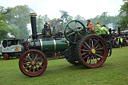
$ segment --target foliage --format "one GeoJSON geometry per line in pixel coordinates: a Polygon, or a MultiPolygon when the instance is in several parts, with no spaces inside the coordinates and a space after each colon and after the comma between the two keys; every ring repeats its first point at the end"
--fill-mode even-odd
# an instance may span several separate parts
{"type": "Polygon", "coordinates": [[[13,27],[18,27],[13,29],[17,29],[18,35],[16,36],[19,36],[21,38],[27,38],[28,37],[27,24],[31,22],[29,20],[31,19],[29,17],[30,9],[27,5],[21,6],[23,5],[19,5],[17,6],[13,7],[15,8],[9,8],[9,7],[5,10],[7,10],[6,16],[7,15],[8,24],[11,25],[13,25],[13,27]]]}
{"type": "Polygon", "coordinates": [[[15,38],[19,38],[19,28],[17,26],[13,25],[9,25],[9,31],[11,34],[12,35],[16,36],[15,37],[15,38]]]}
{"type": "Polygon", "coordinates": [[[59,19],[53,18],[55,19],[50,20],[49,23],[53,29],[54,34],[55,33],[59,33],[58,32],[62,31],[62,24],[61,24],[59,19]]]}
{"type": "Polygon", "coordinates": [[[10,26],[6,23],[4,22],[0,22],[0,32],[1,38],[0,36],[0,41],[4,39],[11,38],[6,34],[10,33],[12,33],[10,34],[15,36],[15,38],[19,38],[18,35],[18,31],[14,26],[10,26]]]}
{"type": "MultiPolygon", "coordinates": [[[[30,18],[29,15],[30,11],[34,11],[26,5],[19,5],[14,7],[9,7],[5,9],[2,8],[0,11],[1,15],[0,16],[0,20],[8,24],[6,24],[8,28],[8,32],[9,32],[17,38],[28,38],[28,34],[29,30],[27,27],[27,26],[30,22],[30,18]]],[[[49,21],[49,17],[48,19],[47,15],[41,16],[40,14],[37,18],[37,28],[38,32],[41,32],[43,27],[43,24],[47,21],[49,21]]]]}
{"type": "Polygon", "coordinates": [[[81,15],[78,15],[74,17],[74,20],[79,20],[80,21],[86,26],[87,23],[86,22],[85,24],[86,20],[85,18],[80,16],[81,15]]]}
{"type": "Polygon", "coordinates": [[[123,0],[124,2],[127,1],[128,1],[128,0],[123,0]]]}
{"type": "Polygon", "coordinates": [[[43,74],[38,77],[28,77],[21,73],[21,72],[18,66],[19,59],[4,60],[2,57],[0,60],[0,85],[43,85],[41,84],[46,85],[127,85],[128,83],[128,62],[128,55],[127,53],[128,47],[125,47],[121,48],[113,49],[113,52],[111,57],[108,57],[106,61],[101,67],[93,69],[89,69],[85,68],[82,66],[74,66],[65,61],[63,60],[65,59],[54,60],[50,60],[48,61],[48,65],[46,70],[43,74]]]}
{"type": "Polygon", "coordinates": [[[5,22],[7,17],[6,15],[2,14],[0,14],[0,21],[1,21],[5,22]]]}
{"type": "MultiPolygon", "coordinates": [[[[128,22],[127,24],[128,20],[128,2],[123,2],[125,3],[121,6],[120,11],[120,19],[118,23],[119,23],[121,27],[121,31],[122,30],[128,29],[128,22]]],[[[123,0],[125,1],[127,0],[123,0]]]]}
{"type": "Polygon", "coordinates": [[[43,15],[41,15],[37,16],[37,17],[36,21],[37,19],[36,25],[37,23],[37,31],[38,33],[42,33],[43,26],[45,23],[46,22],[50,20],[47,15],[41,16],[43,15]]]}
{"type": "Polygon", "coordinates": [[[5,11],[3,6],[1,10],[0,8],[1,13],[0,11],[0,34],[1,38],[0,36],[0,41],[7,38],[9,37],[7,35],[10,30],[9,26],[6,21],[7,20],[7,16],[5,14],[6,11],[5,11]]]}
{"type": "MultiPolygon", "coordinates": [[[[112,25],[111,27],[117,30],[117,26],[118,24],[117,23],[119,19],[119,16],[111,16],[107,15],[107,12],[104,12],[100,15],[98,15],[94,18],[92,18],[90,19],[94,26],[95,26],[95,22],[98,22],[96,21],[100,22],[101,25],[106,25],[107,27],[107,24],[109,28],[109,24],[112,25]]],[[[64,24],[74,19],[77,20],[81,21],[86,27],[86,25],[87,23],[85,18],[79,15],[75,16],[74,18],[66,13],[69,13],[65,11],[61,11],[62,15],[61,13],[61,18],[59,18],[63,21],[64,21],[66,22],[62,24],[64,24]],[[70,17],[70,18],[69,19],[69,17],[70,17]]]]}
{"type": "Polygon", "coordinates": [[[0,41],[7,38],[7,33],[9,32],[9,28],[7,23],[0,21],[0,34],[1,38],[0,36],[0,41]]]}
{"type": "Polygon", "coordinates": [[[107,15],[107,12],[103,12],[101,15],[97,15],[96,17],[91,19],[91,20],[95,27],[95,22],[98,22],[96,21],[100,22],[100,25],[106,25],[106,26],[110,24],[112,24],[112,28],[116,29],[117,28],[117,24],[116,23],[118,22],[119,18],[118,16],[111,16],[107,15]]]}
{"type": "Polygon", "coordinates": [[[37,27],[37,32],[40,33],[42,32],[43,25],[43,23],[44,25],[43,18],[40,14],[37,18],[37,23],[36,21],[37,27]]]}
{"type": "Polygon", "coordinates": [[[60,19],[64,21],[62,22],[66,22],[69,15],[68,16],[68,12],[61,10],[60,9],[61,14],[61,18],[60,19]]]}
{"type": "Polygon", "coordinates": [[[13,7],[15,8],[11,7],[9,7],[5,9],[3,6],[1,10],[0,8],[0,16],[1,26],[0,28],[2,33],[4,33],[2,36],[1,34],[2,38],[2,39],[7,38],[8,38],[7,35],[8,33],[12,33],[10,34],[15,36],[15,38],[20,38],[18,37],[23,38],[27,38],[28,36],[28,31],[27,26],[29,22],[30,24],[29,18],[30,20],[29,16],[30,10],[33,10],[31,9],[26,5],[23,6],[21,5],[17,6],[13,7]]]}

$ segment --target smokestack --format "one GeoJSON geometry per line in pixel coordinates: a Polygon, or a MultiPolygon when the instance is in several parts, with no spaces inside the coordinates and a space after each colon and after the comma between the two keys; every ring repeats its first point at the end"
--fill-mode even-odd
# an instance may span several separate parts
{"type": "Polygon", "coordinates": [[[120,37],[120,26],[118,26],[118,34],[120,37]]]}
{"type": "Polygon", "coordinates": [[[36,21],[36,15],[37,17],[36,13],[30,13],[31,24],[32,30],[32,36],[33,40],[36,39],[37,39],[37,34],[36,21]]]}

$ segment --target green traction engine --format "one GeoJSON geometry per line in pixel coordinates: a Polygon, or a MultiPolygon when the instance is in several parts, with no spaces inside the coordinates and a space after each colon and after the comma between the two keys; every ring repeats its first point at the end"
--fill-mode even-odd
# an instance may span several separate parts
{"type": "Polygon", "coordinates": [[[56,52],[62,53],[60,54],[65,57],[68,62],[76,66],[77,65],[82,65],[88,68],[96,68],[102,65],[105,61],[107,57],[111,55],[111,44],[109,40],[105,39],[103,39],[103,37],[93,34],[90,34],[88,30],[86,30],[84,24],[77,20],[70,21],[65,27],[64,33],[64,37],[60,37],[54,36],[51,34],[51,29],[46,25],[44,25],[44,28],[42,34],[38,35],[37,33],[36,24],[36,14],[32,13],[30,15],[31,20],[32,32],[32,37],[28,39],[27,43],[28,43],[25,49],[27,49],[22,55],[19,61],[19,66],[22,73],[28,76],[34,77],[37,76],[41,75],[45,70],[47,67],[47,57],[52,57],[51,53],[56,52]]]}

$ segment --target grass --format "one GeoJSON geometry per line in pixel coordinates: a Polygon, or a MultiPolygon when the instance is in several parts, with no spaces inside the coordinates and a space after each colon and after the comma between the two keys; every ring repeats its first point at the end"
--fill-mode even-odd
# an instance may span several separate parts
{"type": "Polygon", "coordinates": [[[49,60],[48,62],[48,66],[46,70],[41,76],[35,77],[29,77],[22,74],[19,68],[18,63],[19,59],[15,59],[7,60],[0,59],[0,85],[127,85],[128,83],[128,47],[122,47],[124,48],[119,48],[113,49],[113,52],[111,57],[108,57],[106,61],[101,67],[93,69],[87,69],[82,66],[74,66],[65,61],[64,60],[64,59],[53,60],[49,60]]]}

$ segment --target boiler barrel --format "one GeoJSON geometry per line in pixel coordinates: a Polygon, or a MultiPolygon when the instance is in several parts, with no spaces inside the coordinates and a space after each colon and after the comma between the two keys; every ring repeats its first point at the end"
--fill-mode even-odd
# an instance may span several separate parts
{"type": "Polygon", "coordinates": [[[41,39],[38,41],[34,43],[35,42],[31,42],[30,44],[30,48],[33,48],[41,50],[43,52],[52,52],[61,51],[65,51],[68,47],[69,49],[69,42],[64,38],[65,39],[60,39],[56,40],[52,39],[54,40],[45,41],[41,39]],[[34,44],[35,44],[35,45],[34,46],[34,44]]]}
{"type": "Polygon", "coordinates": [[[69,46],[69,42],[67,40],[63,39],[59,40],[55,40],[45,41],[40,40],[41,46],[41,50],[45,52],[49,52],[58,51],[62,51],[66,50],[69,46]]]}

